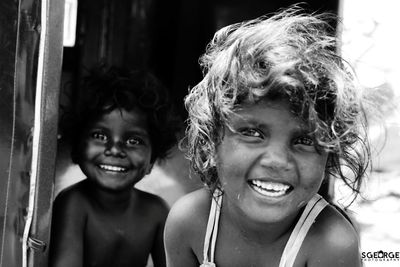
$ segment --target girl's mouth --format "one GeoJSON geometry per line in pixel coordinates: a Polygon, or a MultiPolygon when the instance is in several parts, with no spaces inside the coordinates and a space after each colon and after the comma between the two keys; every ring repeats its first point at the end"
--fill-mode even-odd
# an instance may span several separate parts
{"type": "Polygon", "coordinates": [[[123,173],[127,172],[128,169],[124,167],[119,166],[115,166],[111,165],[99,164],[101,165],[98,165],[100,169],[111,172],[116,172],[123,173]]]}
{"type": "Polygon", "coordinates": [[[257,180],[251,180],[248,182],[251,188],[253,189],[260,194],[264,196],[271,197],[279,197],[289,193],[293,188],[292,186],[286,184],[275,182],[259,180],[255,179],[257,180]]]}

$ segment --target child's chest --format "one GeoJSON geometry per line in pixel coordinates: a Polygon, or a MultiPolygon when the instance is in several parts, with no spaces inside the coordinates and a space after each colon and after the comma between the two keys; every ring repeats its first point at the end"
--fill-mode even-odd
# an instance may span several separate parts
{"type": "Polygon", "coordinates": [[[150,221],[145,218],[131,214],[117,215],[119,214],[107,215],[94,213],[88,216],[85,227],[85,257],[87,261],[93,262],[95,261],[104,263],[108,262],[113,264],[108,266],[125,266],[125,264],[134,264],[134,266],[145,266],[149,254],[151,249],[156,231],[156,226],[150,221]],[[116,264],[119,261],[121,261],[120,265],[116,264]]]}
{"type": "Polygon", "coordinates": [[[277,246],[265,248],[260,246],[254,245],[250,245],[246,243],[236,240],[231,237],[223,240],[221,239],[217,242],[215,254],[215,262],[218,267],[223,267],[227,266],[234,267],[244,266],[259,267],[265,267],[269,266],[272,267],[279,266],[280,257],[283,250],[282,248],[277,246]]]}
{"type": "MultiPolygon", "coordinates": [[[[280,263],[290,233],[275,242],[269,243],[263,243],[263,239],[257,241],[245,239],[242,234],[236,231],[230,231],[226,229],[220,229],[217,239],[215,251],[215,262],[217,267],[278,267],[280,263]]],[[[305,267],[307,258],[303,253],[299,253],[297,256],[293,267],[305,267]]]]}

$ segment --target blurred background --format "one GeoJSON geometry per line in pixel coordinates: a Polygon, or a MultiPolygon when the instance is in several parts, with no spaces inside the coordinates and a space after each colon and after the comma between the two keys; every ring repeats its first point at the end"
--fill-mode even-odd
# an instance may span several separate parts
{"type": "MultiPolygon", "coordinates": [[[[361,84],[371,90],[376,90],[380,96],[390,99],[392,103],[384,102],[379,104],[384,112],[384,117],[380,121],[384,126],[371,122],[370,138],[373,144],[373,171],[363,187],[363,198],[358,198],[356,202],[350,207],[353,215],[360,227],[362,252],[400,252],[400,232],[397,228],[400,222],[400,115],[399,111],[400,83],[400,68],[398,63],[400,59],[400,49],[399,51],[400,36],[396,28],[400,25],[400,18],[398,14],[400,7],[400,2],[395,0],[347,0],[342,2],[341,14],[343,21],[342,44],[341,48],[343,57],[349,61],[355,69],[361,84]]],[[[374,259],[367,259],[364,266],[400,266],[400,260],[388,261],[382,261],[374,259]]],[[[337,182],[335,192],[337,201],[344,202],[347,194],[342,186],[337,182]]]]}

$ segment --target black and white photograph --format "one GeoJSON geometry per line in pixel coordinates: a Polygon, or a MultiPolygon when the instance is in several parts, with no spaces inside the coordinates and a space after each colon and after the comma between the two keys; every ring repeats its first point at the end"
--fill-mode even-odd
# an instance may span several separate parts
{"type": "Polygon", "coordinates": [[[336,0],[280,1],[246,0],[0,0],[0,267],[400,267],[400,145],[400,37],[398,33],[400,2],[396,0],[336,0]]]}

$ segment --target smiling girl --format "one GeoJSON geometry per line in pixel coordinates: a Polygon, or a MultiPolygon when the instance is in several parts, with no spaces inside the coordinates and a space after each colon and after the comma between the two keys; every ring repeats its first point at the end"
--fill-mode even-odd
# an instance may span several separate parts
{"type": "Polygon", "coordinates": [[[268,19],[264,17],[250,21],[225,27],[216,33],[201,61],[205,75],[203,80],[191,90],[185,101],[189,114],[189,126],[187,132],[188,155],[194,169],[207,187],[187,195],[176,203],[168,216],[165,233],[167,263],[168,267],[213,266],[224,267],[263,266],[280,267],[361,266],[358,235],[350,221],[318,194],[322,182],[330,176],[343,179],[356,193],[369,162],[369,148],[365,138],[365,118],[361,93],[341,58],[335,53],[336,39],[327,32],[333,32],[325,21],[326,15],[306,15],[298,8],[291,8],[268,19]],[[344,175],[343,166],[352,171],[348,177],[344,175]]]}
{"type": "Polygon", "coordinates": [[[134,185],[150,172],[155,161],[165,157],[169,149],[176,141],[175,135],[178,125],[164,90],[152,75],[140,71],[131,72],[113,67],[109,69],[102,67],[93,70],[89,76],[84,80],[82,97],[71,120],[64,120],[71,123],[64,133],[72,143],[72,158],[88,178],[62,191],[57,197],[54,204],[50,253],[50,266],[58,267],[101,266],[146,266],[150,253],[155,266],[165,266],[165,256],[162,236],[168,207],[159,197],[136,189],[134,185]]]}

